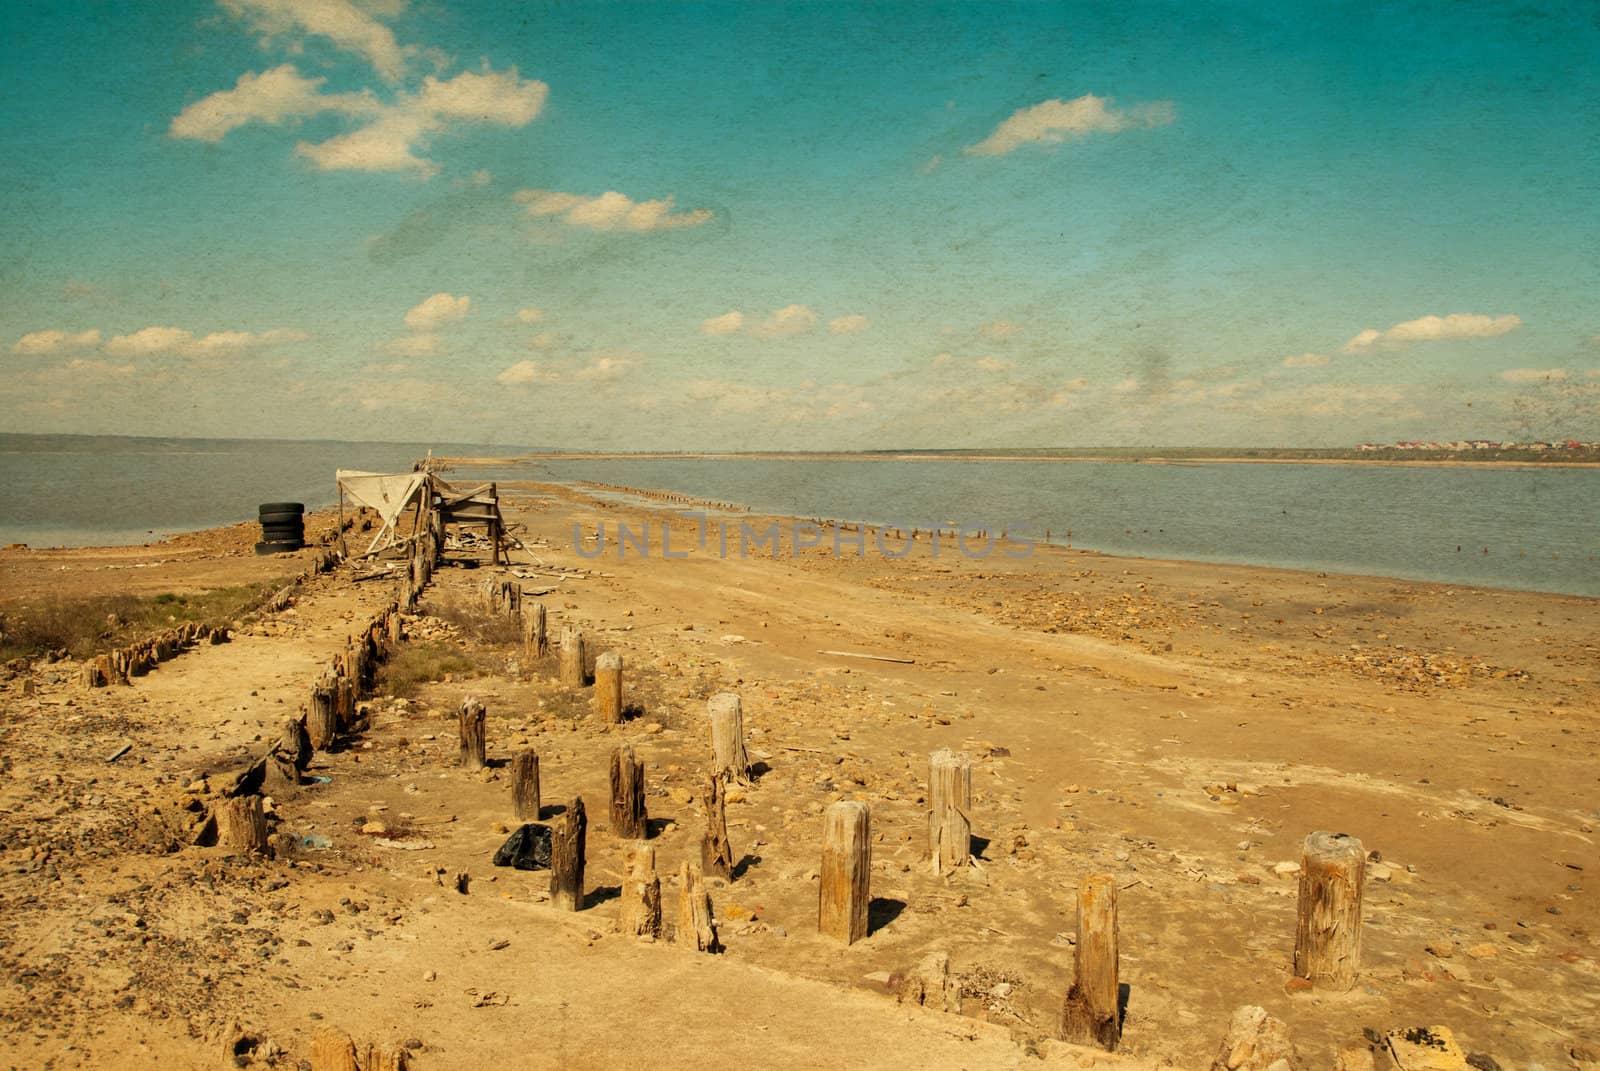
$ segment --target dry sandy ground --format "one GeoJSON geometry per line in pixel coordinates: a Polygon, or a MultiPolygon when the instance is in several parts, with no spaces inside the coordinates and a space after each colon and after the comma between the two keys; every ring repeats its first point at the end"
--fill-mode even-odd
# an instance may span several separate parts
{"type": "MultiPolygon", "coordinates": [[[[546,487],[503,488],[527,549],[513,556],[527,591],[541,590],[553,626],[580,624],[593,651],[621,651],[635,719],[607,732],[545,663],[525,666],[516,647],[466,644],[478,670],[424,687],[407,702],[373,696],[370,730],[311,769],[331,780],[277,804],[277,829],[332,844],[264,862],[172,843],[194,777],[233,770],[306,700],[313,678],[394,589],[341,574],[313,581],[291,610],[242,625],[233,643],[190,651],[129,686],[85,691],[70,666],[39,666],[0,684],[0,1066],[228,1066],[232,1023],[270,1041],[294,1067],[319,1022],[387,1043],[410,1042],[417,1067],[689,1067],[716,1060],[762,1067],[1208,1066],[1234,1006],[1257,1003],[1287,1022],[1308,1067],[1326,1067],[1366,1030],[1439,1023],[1504,1069],[1591,1067],[1600,1046],[1600,923],[1593,891],[1600,798],[1596,708],[1600,604],[1596,600],[1246,568],[1137,560],[1042,548],[1025,558],[933,556],[926,540],[902,560],[815,550],[729,559],[674,520],[672,561],[660,557],[661,512],[546,487]],[[644,758],[665,903],[675,905],[678,860],[698,858],[707,697],[725,689],[742,695],[752,757],[767,770],[728,806],[738,879],[711,889],[725,954],[638,943],[614,932],[621,853],[605,816],[607,756],[626,741],[644,758]],[[456,768],[455,709],[468,694],[488,704],[491,761],[537,747],[547,806],[583,796],[590,816],[587,910],[572,915],[548,906],[546,873],[495,869],[488,860],[512,824],[506,769],[469,775],[456,768]],[[1351,832],[1382,859],[1368,869],[1362,981],[1346,995],[1289,986],[1296,881],[1273,872],[1317,828],[1351,832]],[[1071,972],[1075,883],[1096,870],[1119,880],[1123,981],[1130,986],[1122,1053],[1115,1058],[1047,1040],[1071,972]],[[846,949],[815,934],[821,809],[845,797],[872,808],[874,932],[846,949]],[[928,752],[946,746],[972,755],[978,865],[942,879],[926,866],[923,798],[928,752]],[[895,1005],[885,980],[933,951],[947,951],[967,993],[961,1017],[895,1005]],[[651,557],[615,552],[617,520],[652,524],[651,557]],[[584,559],[574,549],[573,526],[608,529],[604,556],[584,559]],[[910,663],[839,657],[824,650],[882,654],[910,663]]],[[[45,589],[81,593],[232,583],[295,570],[249,557],[249,528],[200,539],[206,548],[0,554],[0,603],[45,589]]],[[[471,601],[487,570],[445,567],[409,626],[411,644],[460,645],[471,601]]]]}

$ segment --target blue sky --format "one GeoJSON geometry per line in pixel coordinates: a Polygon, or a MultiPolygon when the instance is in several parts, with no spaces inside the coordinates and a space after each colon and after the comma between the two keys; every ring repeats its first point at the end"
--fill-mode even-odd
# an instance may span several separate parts
{"type": "Polygon", "coordinates": [[[1600,437],[1600,31],[1589,5],[1391,4],[495,4],[445,0],[185,0],[63,3],[0,7],[5,150],[1,156],[0,427],[29,431],[472,440],[604,449],[846,448],[1088,444],[1337,445],[1365,439],[1600,437]]]}

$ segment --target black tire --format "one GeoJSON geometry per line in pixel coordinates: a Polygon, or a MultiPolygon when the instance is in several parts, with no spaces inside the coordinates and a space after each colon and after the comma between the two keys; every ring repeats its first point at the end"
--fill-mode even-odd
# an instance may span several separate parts
{"type": "Polygon", "coordinates": [[[306,545],[301,541],[296,540],[292,541],[265,541],[256,543],[254,549],[256,555],[263,556],[294,552],[302,549],[306,545]]]}
{"type": "Polygon", "coordinates": [[[265,517],[268,513],[288,513],[303,514],[305,509],[304,503],[296,502],[272,502],[260,504],[258,508],[261,516],[265,517]]]}
{"type": "Polygon", "coordinates": [[[259,515],[260,524],[266,525],[303,524],[303,514],[298,511],[268,511],[262,510],[259,515]]]}
{"type": "Polygon", "coordinates": [[[304,530],[297,526],[263,526],[261,537],[264,542],[304,542],[304,530]]]}

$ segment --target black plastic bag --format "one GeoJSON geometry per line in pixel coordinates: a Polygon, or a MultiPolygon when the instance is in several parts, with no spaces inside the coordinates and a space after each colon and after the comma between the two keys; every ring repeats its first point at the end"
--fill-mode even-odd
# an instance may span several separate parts
{"type": "Polygon", "coordinates": [[[497,866],[511,866],[520,870],[548,869],[551,863],[552,843],[551,829],[545,825],[529,823],[518,828],[496,852],[492,863],[497,866]]]}

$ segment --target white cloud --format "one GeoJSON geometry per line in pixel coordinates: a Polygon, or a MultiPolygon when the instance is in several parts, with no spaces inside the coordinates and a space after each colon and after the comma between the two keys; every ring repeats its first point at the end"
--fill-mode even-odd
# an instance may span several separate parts
{"type": "Polygon", "coordinates": [[[32,356],[46,355],[73,349],[91,348],[100,342],[101,334],[97,328],[75,333],[52,329],[30,332],[22,335],[12,347],[13,354],[32,356]]]}
{"type": "Polygon", "coordinates": [[[495,382],[504,386],[514,386],[556,382],[559,377],[552,371],[546,369],[533,360],[523,360],[509,366],[496,375],[495,382]]]}
{"type": "Polygon", "coordinates": [[[369,124],[319,143],[299,142],[295,151],[321,171],[348,170],[370,172],[415,171],[427,178],[439,173],[439,166],[412,151],[426,134],[438,126],[428,116],[410,108],[394,108],[387,110],[369,124]]]}
{"type": "Polygon", "coordinates": [[[977,358],[973,363],[976,368],[989,372],[995,372],[1006,371],[1013,367],[1013,361],[992,357],[977,358]]]}
{"type": "Polygon", "coordinates": [[[1293,369],[1320,367],[1328,365],[1331,359],[1325,355],[1313,353],[1305,353],[1297,355],[1286,356],[1281,363],[1283,367],[1293,369]]]}
{"type": "Polygon", "coordinates": [[[850,314],[835,318],[829,321],[828,328],[830,333],[838,335],[856,333],[870,328],[870,320],[865,315],[857,314],[850,314]]]}
{"type": "Polygon", "coordinates": [[[168,133],[175,138],[219,142],[232,130],[252,122],[276,125],[330,111],[351,115],[376,114],[382,106],[369,94],[324,94],[320,90],[326,78],[305,78],[289,63],[259,74],[248,72],[240,76],[234,89],[216,92],[187,106],[171,122],[168,133]]]}
{"type": "Polygon", "coordinates": [[[529,217],[558,219],[566,224],[604,231],[621,230],[643,232],[699,226],[710,221],[714,213],[704,209],[674,213],[675,199],[670,195],[661,199],[636,202],[620,192],[609,191],[594,197],[549,190],[529,189],[516,192],[515,199],[524,204],[529,217]]]}
{"type": "Polygon", "coordinates": [[[486,67],[482,72],[465,71],[450,79],[442,81],[430,75],[424,78],[422,88],[415,102],[417,109],[432,117],[488,123],[515,128],[526,125],[540,114],[548,96],[548,86],[542,81],[521,79],[515,66],[504,72],[494,72],[486,67]]]}
{"type": "Polygon", "coordinates": [[[1365,329],[1352,338],[1344,347],[1346,352],[1361,352],[1381,344],[1396,348],[1423,341],[1492,337],[1505,334],[1521,326],[1523,322],[1518,315],[1489,316],[1476,314],[1455,313],[1445,316],[1430,315],[1396,324],[1385,330],[1365,329]]]}
{"type": "Polygon", "coordinates": [[[616,380],[638,364],[636,355],[619,353],[595,356],[589,364],[574,373],[575,379],[588,382],[607,382],[616,380]]]}
{"type": "Polygon", "coordinates": [[[814,329],[817,322],[817,314],[808,307],[800,304],[791,304],[770,314],[767,318],[754,332],[760,337],[769,338],[792,337],[797,335],[810,333],[814,329]]]}
{"type": "Polygon", "coordinates": [[[422,333],[407,336],[401,336],[380,344],[377,348],[382,352],[393,356],[407,358],[433,357],[443,351],[443,341],[438,334],[422,333]]]}
{"type": "Polygon", "coordinates": [[[130,357],[172,355],[193,358],[214,358],[232,356],[267,347],[306,341],[311,337],[307,332],[289,329],[276,329],[260,333],[237,331],[216,332],[198,337],[188,330],[162,326],[150,326],[126,335],[115,336],[105,343],[104,352],[113,357],[130,357]]]}
{"type": "Polygon", "coordinates": [[[1166,125],[1174,122],[1175,110],[1172,101],[1158,101],[1125,109],[1114,108],[1107,98],[1087,94],[1069,101],[1053,99],[1019,109],[999,124],[986,139],[965,149],[967,155],[1004,155],[1028,143],[1055,144],[1097,133],[1114,133],[1134,128],[1146,128],[1166,125]]]}
{"type": "Polygon", "coordinates": [[[1508,383],[1527,384],[1546,382],[1561,382],[1567,380],[1569,374],[1567,370],[1560,368],[1541,369],[1533,368],[1519,368],[1502,371],[1498,374],[1498,378],[1508,383]]]}
{"type": "Polygon", "coordinates": [[[1023,331],[1023,325],[1019,323],[1010,321],[993,321],[982,325],[979,329],[979,334],[986,339],[993,341],[1005,341],[1017,336],[1023,331]]]}
{"type": "Polygon", "coordinates": [[[708,318],[702,321],[699,328],[700,333],[711,336],[721,336],[736,333],[742,328],[744,321],[742,312],[733,310],[719,316],[708,318]]]}
{"type": "Polygon", "coordinates": [[[516,320],[521,323],[530,325],[539,323],[543,320],[544,316],[543,310],[530,306],[518,310],[515,315],[516,320]]]}
{"type": "Polygon", "coordinates": [[[445,325],[459,321],[467,316],[471,309],[471,298],[465,295],[457,297],[441,292],[428,297],[405,314],[404,321],[407,327],[416,332],[432,332],[445,325]]]}
{"type": "Polygon", "coordinates": [[[236,16],[247,20],[254,30],[266,36],[305,34],[327,38],[337,47],[363,56],[384,79],[395,83],[403,74],[407,55],[416,50],[400,46],[389,28],[349,0],[221,0],[223,6],[236,16]]]}

